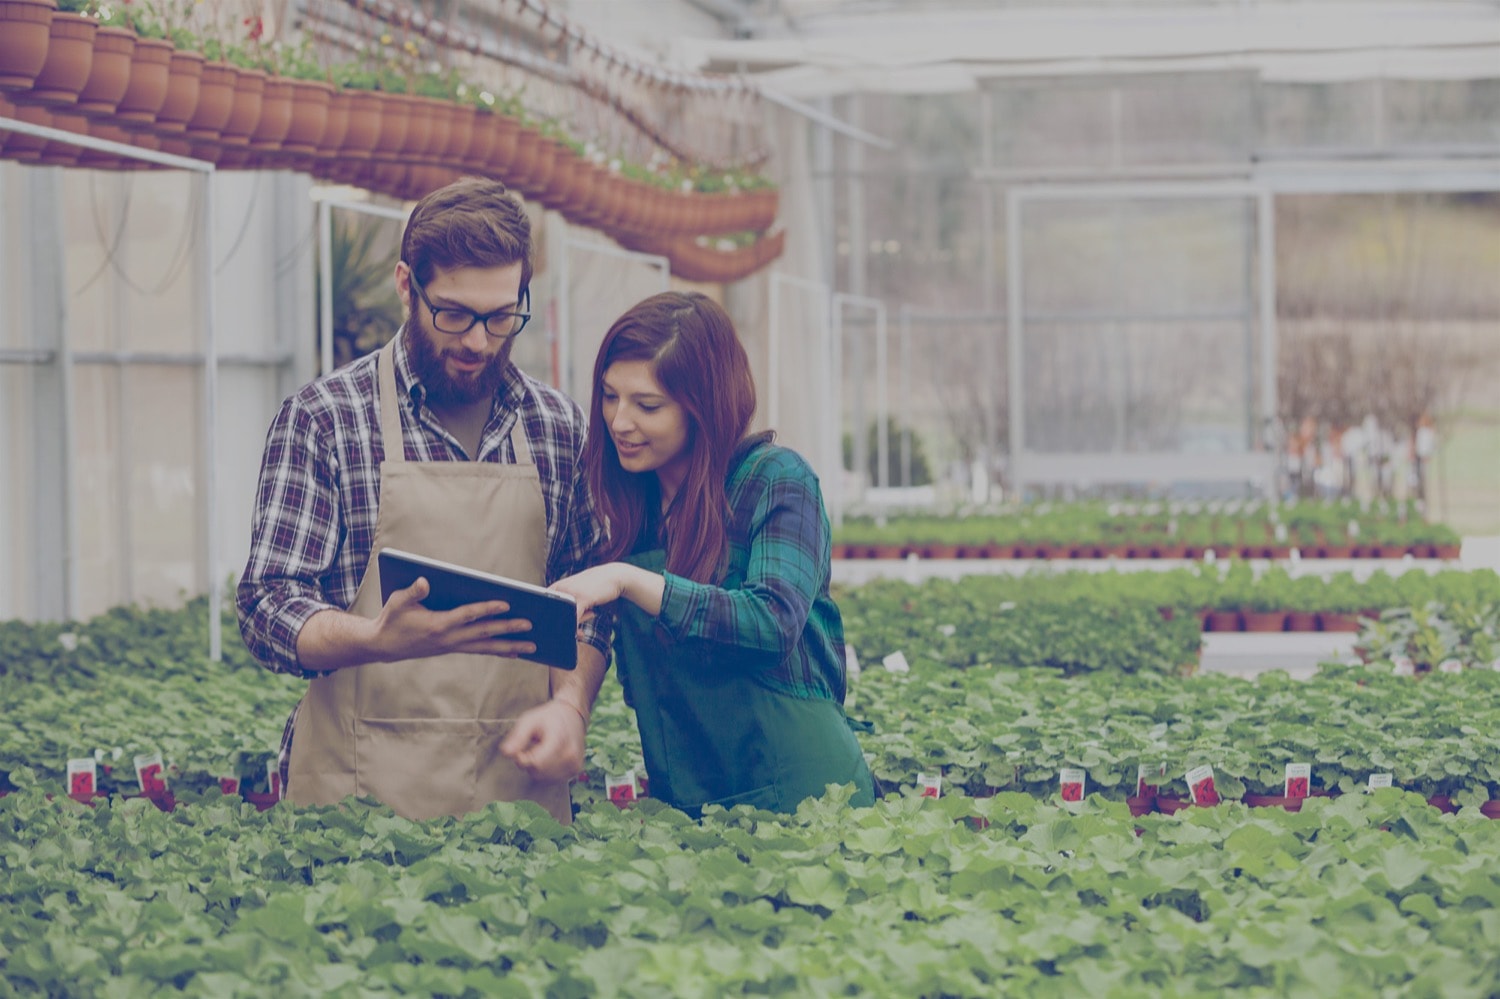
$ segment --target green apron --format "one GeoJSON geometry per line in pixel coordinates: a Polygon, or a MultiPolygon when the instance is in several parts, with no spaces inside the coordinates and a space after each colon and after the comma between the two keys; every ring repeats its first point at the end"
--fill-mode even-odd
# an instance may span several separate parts
{"type": "MultiPolygon", "coordinates": [[[[861,749],[849,727],[842,706],[829,700],[797,698],[766,687],[752,674],[706,651],[703,643],[673,641],[651,616],[627,601],[619,601],[615,637],[616,667],[629,705],[636,711],[651,795],[697,817],[705,805],[748,805],[784,813],[793,812],[804,798],[823,795],[826,784],[856,784],[852,805],[866,806],[874,803],[873,781],[861,749]]],[[[661,574],[665,569],[665,551],[657,549],[628,557],[627,562],[661,574]]],[[[734,586],[734,571],[724,584],[734,586]]]]}

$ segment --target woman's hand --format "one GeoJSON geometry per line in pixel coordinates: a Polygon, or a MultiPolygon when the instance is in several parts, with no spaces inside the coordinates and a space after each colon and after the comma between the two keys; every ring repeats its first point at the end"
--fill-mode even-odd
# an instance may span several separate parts
{"type": "Polygon", "coordinates": [[[593,567],[558,581],[549,588],[573,597],[577,604],[579,624],[584,623],[592,618],[596,609],[624,597],[628,576],[633,568],[625,563],[615,562],[593,567]]]}

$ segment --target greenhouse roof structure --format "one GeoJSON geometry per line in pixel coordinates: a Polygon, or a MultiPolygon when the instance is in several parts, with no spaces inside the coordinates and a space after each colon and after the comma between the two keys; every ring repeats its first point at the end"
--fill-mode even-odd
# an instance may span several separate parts
{"type": "Polygon", "coordinates": [[[983,10],[951,4],[783,3],[784,26],[749,39],[679,39],[675,45],[680,62],[695,69],[751,74],[761,86],[801,100],[847,93],[947,93],[975,89],[994,78],[1251,69],[1268,79],[1315,82],[1381,77],[1419,79],[1468,79],[1500,76],[1500,6],[1492,2],[1426,3],[1273,3],[1074,6],[984,5],[983,10]]]}

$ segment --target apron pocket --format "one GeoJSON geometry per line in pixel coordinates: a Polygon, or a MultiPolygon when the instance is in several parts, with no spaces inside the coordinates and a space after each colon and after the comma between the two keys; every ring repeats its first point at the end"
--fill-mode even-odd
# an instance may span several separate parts
{"type": "Polygon", "coordinates": [[[458,719],[357,719],[354,724],[355,744],[355,794],[373,797],[392,807],[398,814],[414,819],[461,814],[472,809],[475,798],[482,722],[458,719]]]}

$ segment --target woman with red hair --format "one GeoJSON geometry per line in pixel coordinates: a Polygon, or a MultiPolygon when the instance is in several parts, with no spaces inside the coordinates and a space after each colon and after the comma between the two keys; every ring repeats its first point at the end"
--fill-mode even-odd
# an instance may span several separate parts
{"type": "Polygon", "coordinates": [[[748,358],[724,309],[702,294],[669,292],[646,299],[617,319],[603,341],[595,365],[584,466],[609,534],[601,564],[553,584],[577,599],[582,621],[604,604],[618,606],[613,652],[626,698],[636,713],[652,795],[695,816],[706,806],[746,804],[787,813],[831,784],[854,784],[852,804],[869,805],[875,800],[871,775],[842,708],[846,687],[842,617],[829,595],[831,535],[817,480],[804,458],[772,442],[772,433],[749,434],[756,398],[748,358]]]}

